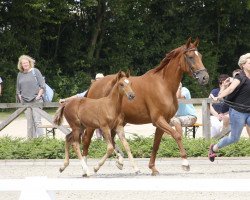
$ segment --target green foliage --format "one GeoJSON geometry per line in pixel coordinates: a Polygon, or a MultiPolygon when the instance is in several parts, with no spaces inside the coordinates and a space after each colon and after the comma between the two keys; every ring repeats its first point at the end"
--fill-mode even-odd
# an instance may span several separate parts
{"type": "MultiPolygon", "coordinates": [[[[28,140],[18,138],[4,137],[0,137],[0,159],[63,159],[65,154],[64,153],[64,141],[55,139],[43,138],[34,139],[28,140]]],[[[183,144],[189,158],[190,157],[207,157],[208,149],[211,143],[217,142],[213,140],[199,139],[193,139],[183,138],[183,144]]],[[[135,158],[149,158],[152,150],[153,138],[149,137],[148,138],[136,136],[132,139],[128,140],[132,153],[135,158]]],[[[250,156],[250,140],[248,139],[242,138],[239,142],[229,146],[221,149],[218,153],[218,157],[239,157],[250,156]]],[[[163,137],[156,157],[166,158],[171,157],[180,157],[180,153],[176,142],[170,137],[163,137]]],[[[105,154],[106,150],[106,145],[104,141],[100,140],[93,140],[90,146],[89,151],[89,158],[101,158],[105,154]]],[[[76,154],[74,153],[72,148],[70,148],[70,158],[77,158],[76,154]]],[[[121,142],[117,140],[117,144],[122,147],[121,142]]],[[[123,147],[121,148],[126,156],[127,158],[127,155],[123,147]]]]}
{"type": "Polygon", "coordinates": [[[65,0],[40,0],[36,1],[28,0],[13,1],[3,0],[0,4],[0,38],[1,42],[0,51],[0,75],[4,81],[4,90],[3,95],[0,99],[1,102],[15,102],[15,84],[18,71],[16,67],[18,57],[23,54],[28,54],[36,59],[36,66],[41,70],[47,81],[55,90],[57,98],[68,96],[84,91],[90,83],[90,79],[94,77],[97,72],[101,72],[107,75],[122,70],[130,69],[133,75],[141,75],[158,65],[168,52],[185,43],[188,37],[200,38],[199,52],[203,55],[203,62],[209,73],[211,82],[207,86],[200,88],[192,77],[184,75],[184,85],[188,85],[193,97],[207,97],[211,89],[216,86],[215,80],[220,73],[231,73],[236,67],[239,56],[249,51],[250,39],[249,35],[250,29],[249,19],[250,17],[249,0],[236,1],[232,0],[175,1],[149,0],[87,0],[83,1],[65,0]]]}

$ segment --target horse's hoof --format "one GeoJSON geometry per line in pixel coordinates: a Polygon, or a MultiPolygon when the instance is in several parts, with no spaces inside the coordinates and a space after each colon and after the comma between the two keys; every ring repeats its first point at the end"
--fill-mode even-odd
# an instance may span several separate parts
{"type": "Polygon", "coordinates": [[[190,165],[185,166],[187,165],[182,165],[182,169],[185,171],[190,171],[190,165]]]}
{"type": "Polygon", "coordinates": [[[122,170],[123,168],[123,163],[118,163],[120,162],[116,161],[116,165],[118,169],[122,170]]]}
{"type": "Polygon", "coordinates": [[[160,175],[159,174],[159,172],[157,171],[153,171],[151,175],[154,176],[160,175]]]}
{"type": "Polygon", "coordinates": [[[95,173],[97,173],[98,170],[100,170],[96,167],[93,168],[95,173]]]}
{"type": "Polygon", "coordinates": [[[135,173],[137,175],[138,175],[142,172],[140,170],[136,170],[135,173]]]}
{"type": "Polygon", "coordinates": [[[64,170],[65,169],[59,168],[59,172],[62,173],[64,170]]]}
{"type": "Polygon", "coordinates": [[[81,176],[85,178],[86,176],[86,178],[91,176],[89,175],[91,174],[84,174],[81,176]]]}

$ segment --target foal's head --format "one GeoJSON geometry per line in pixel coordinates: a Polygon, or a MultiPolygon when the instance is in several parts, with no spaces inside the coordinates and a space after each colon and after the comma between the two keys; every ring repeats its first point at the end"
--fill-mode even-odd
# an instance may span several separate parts
{"type": "Polygon", "coordinates": [[[116,81],[119,83],[117,83],[119,88],[119,92],[123,94],[125,94],[128,99],[129,100],[133,100],[135,98],[135,94],[131,87],[131,81],[128,79],[130,75],[129,72],[126,73],[122,71],[119,71],[116,77],[116,81]]]}

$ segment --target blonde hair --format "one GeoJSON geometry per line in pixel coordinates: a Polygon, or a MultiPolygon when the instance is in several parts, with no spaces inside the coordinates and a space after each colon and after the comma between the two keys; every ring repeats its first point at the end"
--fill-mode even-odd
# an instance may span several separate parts
{"type": "Polygon", "coordinates": [[[25,59],[29,61],[30,68],[33,68],[35,64],[35,60],[31,57],[27,55],[21,55],[18,60],[17,68],[18,68],[20,72],[23,72],[24,71],[21,63],[23,59],[25,59]]]}
{"type": "Polygon", "coordinates": [[[250,59],[250,53],[247,53],[241,56],[240,57],[238,63],[238,64],[242,70],[242,66],[247,62],[247,59],[250,59]]]}

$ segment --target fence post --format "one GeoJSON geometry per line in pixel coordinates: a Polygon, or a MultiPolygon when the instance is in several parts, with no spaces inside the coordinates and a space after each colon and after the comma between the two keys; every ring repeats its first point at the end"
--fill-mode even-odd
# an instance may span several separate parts
{"type": "Polygon", "coordinates": [[[34,127],[33,120],[32,109],[31,107],[27,107],[27,111],[26,109],[25,113],[27,120],[27,137],[29,138],[33,138],[33,125],[34,127]]]}
{"type": "Polygon", "coordinates": [[[207,98],[202,101],[202,116],[203,132],[203,137],[207,139],[210,139],[211,138],[210,129],[210,105],[211,99],[210,99],[207,98]]]}

